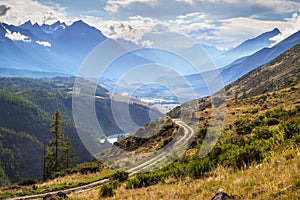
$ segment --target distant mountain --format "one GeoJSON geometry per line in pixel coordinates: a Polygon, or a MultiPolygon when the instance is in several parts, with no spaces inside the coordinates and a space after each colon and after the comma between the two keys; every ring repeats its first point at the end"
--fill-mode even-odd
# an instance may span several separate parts
{"type": "Polygon", "coordinates": [[[280,32],[276,27],[275,29],[269,32],[264,33],[254,38],[247,40],[236,47],[212,58],[218,68],[225,66],[240,58],[251,55],[252,54],[266,47],[268,47],[273,43],[270,39],[275,36],[281,33],[280,32]]]}
{"type": "MultiPolygon", "coordinates": [[[[236,107],[238,101],[240,106],[244,106],[252,101],[251,107],[256,106],[263,110],[275,106],[281,105],[287,106],[286,101],[290,104],[297,103],[299,104],[300,68],[300,44],[299,44],[266,64],[251,71],[232,83],[225,87],[226,97],[228,99],[227,104],[227,109],[231,109],[232,107],[236,107]],[[277,91],[281,96],[261,97],[259,95],[270,93],[277,91]],[[257,101],[252,102],[253,100],[243,101],[239,101],[239,99],[250,98],[257,99],[257,101]],[[257,104],[259,100],[259,104],[267,103],[270,107],[265,108],[257,104]],[[280,90],[286,88],[290,88],[285,91],[280,90]],[[268,102],[264,102],[266,98],[269,98],[268,102]],[[229,101],[235,99],[237,101],[229,101]],[[269,100],[273,98],[273,101],[269,100]]],[[[197,127],[199,127],[199,122],[205,121],[202,118],[210,107],[212,103],[212,96],[201,98],[185,103],[169,112],[168,115],[174,118],[180,118],[181,112],[183,110],[190,115],[189,117],[185,116],[184,117],[192,122],[196,122],[197,127]],[[195,120],[196,112],[202,112],[201,117],[199,120],[195,120]]],[[[290,41],[297,41],[292,39],[298,34],[292,36],[287,40],[282,42],[280,46],[287,43],[290,41]]],[[[230,117],[230,114],[226,115],[230,117]]]]}
{"type": "MultiPolygon", "coordinates": [[[[240,58],[227,66],[219,69],[219,71],[206,71],[199,74],[193,74],[184,76],[188,82],[188,84],[181,84],[177,81],[175,83],[173,77],[168,78],[168,75],[162,74],[163,83],[173,82],[173,85],[176,85],[176,88],[180,88],[180,95],[190,97],[190,87],[194,90],[196,96],[200,97],[209,96],[221,89],[223,87],[231,83],[255,68],[267,63],[292,47],[300,43],[300,33],[296,33],[272,47],[267,47],[260,50],[249,56],[240,58]],[[215,76],[220,73],[223,83],[216,83],[215,76]]],[[[240,51],[242,54],[247,47],[252,51],[254,51],[270,43],[269,38],[279,33],[279,29],[274,29],[273,31],[263,34],[256,38],[249,40],[242,44],[234,50],[229,51],[234,52],[240,51]]],[[[176,98],[173,94],[169,92],[166,88],[153,85],[139,88],[145,92],[143,93],[137,90],[136,93],[139,98],[152,98],[157,97],[168,100],[176,98]]],[[[114,86],[114,81],[111,79],[102,80],[102,84],[106,86],[111,90],[114,86]]],[[[161,59],[165,57],[154,56],[154,60],[158,63],[171,63],[176,59],[169,59],[167,62],[161,59]]],[[[124,84],[124,91],[129,88],[136,88],[136,85],[124,84]]],[[[154,55],[153,51],[150,58],[154,55]]],[[[176,60],[177,64],[181,62],[176,60]]],[[[142,74],[141,77],[145,77],[142,74]]]]}
{"type": "Polygon", "coordinates": [[[219,50],[218,48],[211,46],[205,45],[201,45],[201,46],[210,58],[214,58],[218,56],[219,56],[225,52],[224,50],[219,50]]]}
{"type": "Polygon", "coordinates": [[[267,63],[289,49],[298,44],[300,44],[300,31],[299,31],[294,34],[279,43],[274,46],[270,48],[265,48],[261,50],[250,56],[242,58],[237,60],[231,64],[221,69],[220,68],[222,79],[223,77],[224,82],[226,85],[238,79],[245,74],[258,67],[267,63]]]}
{"type": "Polygon", "coordinates": [[[296,84],[300,79],[300,45],[297,45],[279,56],[268,63],[248,73],[236,81],[226,87],[227,96],[233,98],[241,98],[250,97],[280,89],[285,88],[293,84],[296,84]]]}
{"type": "Polygon", "coordinates": [[[29,21],[19,26],[9,25],[4,23],[0,24],[0,42],[1,46],[0,53],[0,67],[8,69],[8,68],[25,70],[29,70],[60,73],[75,74],[85,58],[93,48],[106,39],[106,37],[97,29],[88,25],[82,21],[78,21],[69,26],[64,23],[57,22],[51,25],[43,25],[33,24],[29,21]]]}

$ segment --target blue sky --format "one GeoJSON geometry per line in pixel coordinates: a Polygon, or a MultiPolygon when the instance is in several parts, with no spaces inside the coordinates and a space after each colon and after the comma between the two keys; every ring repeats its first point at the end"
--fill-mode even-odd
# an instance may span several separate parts
{"type": "Polygon", "coordinates": [[[277,28],[281,30],[282,34],[273,39],[275,43],[297,31],[300,30],[300,0],[222,0],[87,0],[83,1],[75,0],[24,0],[20,1],[10,0],[0,0],[0,5],[4,5],[10,7],[9,11],[4,15],[0,17],[1,22],[18,25],[28,20],[41,24],[46,23],[51,24],[58,20],[66,22],[68,24],[80,19],[102,31],[106,36],[111,37],[118,34],[135,29],[149,31],[156,29],[169,30],[185,34],[200,43],[215,46],[221,49],[226,49],[237,45],[244,40],[254,37],[264,32],[277,28]]]}

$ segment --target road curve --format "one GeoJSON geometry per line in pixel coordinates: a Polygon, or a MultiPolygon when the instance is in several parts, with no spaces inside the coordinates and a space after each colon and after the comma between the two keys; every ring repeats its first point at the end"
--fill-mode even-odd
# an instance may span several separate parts
{"type": "MultiPolygon", "coordinates": [[[[38,194],[37,194],[15,197],[4,199],[7,200],[18,200],[35,199],[42,198],[47,195],[50,194],[55,194],[58,192],[62,192],[67,194],[72,193],[89,190],[109,181],[109,179],[103,179],[83,186],[80,186],[68,189],[50,192],[38,194]]],[[[173,119],[173,121],[181,127],[184,131],[184,136],[179,139],[179,140],[175,142],[172,148],[172,152],[184,145],[194,136],[194,130],[189,126],[182,121],[178,119],[173,119]]],[[[166,158],[170,153],[171,152],[163,151],[151,159],[143,163],[128,170],[126,171],[132,175],[148,168],[154,165],[158,162],[166,158]]]]}
{"type": "MultiPolygon", "coordinates": [[[[177,150],[178,149],[187,143],[194,135],[194,130],[189,126],[182,121],[177,119],[173,119],[173,121],[181,127],[184,131],[184,136],[180,138],[181,139],[177,141],[173,144],[171,153],[177,150]]],[[[154,165],[160,161],[166,158],[170,153],[171,152],[166,151],[162,151],[157,155],[149,160],[143,163],[128,170],[127,171],[128,173],[133,174],[137,173],[150,167],[154,165]]]]}

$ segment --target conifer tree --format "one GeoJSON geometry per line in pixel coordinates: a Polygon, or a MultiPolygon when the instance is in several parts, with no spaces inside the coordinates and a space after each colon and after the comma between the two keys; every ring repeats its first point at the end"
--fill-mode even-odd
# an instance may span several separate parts
{"type": "Polygon", "coordinates": [[[50,130],[53,135],[53,139],[51,139],[49,145],[47,149],[47,153],[45,157],[46,161],[46,168],[45,175],[46,179],[53,177],[54,174],[64,169],[68,168],[72,166],[76,163],[75,155],[75,151],[70,142],[69,137],[64,136],[63,132],[65,132],[63,128],[64,124],[59,110],[56,110],[51,122],[51,126],[50,130]]]}
{"type": "Polygon", "coordinates": [[[62,153],[61,160],[61,164],[63,169],[69,168],[73,166],[77,161],[75,155],[76,157],[76,153],[75,150],[72,146],[70,140],[68,136],[66,136],[65,138],[64,136],[63,146],[61,148],[62,153]]]}

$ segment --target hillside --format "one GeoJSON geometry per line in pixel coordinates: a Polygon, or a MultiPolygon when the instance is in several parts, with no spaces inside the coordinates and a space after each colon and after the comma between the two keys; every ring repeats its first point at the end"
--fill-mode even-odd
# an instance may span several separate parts
{"type": "Polygon", "coordinates": [[[43,172],[42,170],[43,160],[43,147],[42,143],[35,138],[29,134],[24,132],[17,132],[10,130],[6,128],[0,127],[0,155],[1,159],[0,166],[0,185],[5,185],[9,183],[20,181],[26,179],[37,179],[41,177],[43,172]]]}
{"type": "Polygon", "coordinates": [[[242,76],[255,69],[258,67],[268,63],[277,57],[281,54],[300,43],[300,30],[274,46],[269,48],[265,48],[249,56],[241,58],[228,65],[223,68],[220,69],[222,78],[223,78],[225,84],[229,84],[238,79],[242,76]]]}
{"type": "Polygon", "coordinates": [[[267,64],[260,67],[252,71],[226,87],[226,90],[228,98],[241,97],[249,97],[265,93],[279,89],[284,88],[299,81],[300,77],[300,45],[297,45],[286,52],[282,54],[267,64]]]}
{"type": "MultiPolygon", "coordinates": [[[[34,79],[24,78],[0,78],[0,126],[16,135],[20,132],[20,137],[32,137],[33,141],[29,140],[24,140],[24,146],[28,148],[28,151],[22,147],[18,147],[20,143],[15,143],[3,144],[4,152],[8,152],[15,164],[14,171],[6,167],[5,155],[0,157],[1,177],[3,174],[3,182],[0,182],[1,185],[11,182],[21,181],[29,178],[42,179],[43,153],[43,148],[40,144],[44,143],[48,144],[49,140],[52,136],[49,130],[51,117],[57,108],[62,112],[63,119],[66,123],[64,129],[66,134],[70,139],[77,152],[77,157],[79,162],[90,161],[92,157],[83,144],[74,126],[72,111],[72,92],[75,78],[34,79]],[[32,164],[32,159],[36,160],[32,173],[28,173],[32,164]],[[28,146],[32,146],[36,147],[37,152],[33,153],[28,146]],[[31,158],[28,158],[30,152],[31,158]]],[[[98,87],[95,95],[97,96],[96,103],[97,116],[107,136],[117,134],[123,133],[115,122],[110,110],[111,104],[110,94],[103,87],[98,87]]],[[[149,111],[151,109],[144,104],[139,104],[137,100],[135,103],[130,105],[131,116],[135,118],[137,124],[144,124],[150,122],[149,111]]],[[[114,101],[124,106],[129,105],[123,101],[121,96],[114,98],[114,101]]],[[[8,134],[3,134],[0,141],[2,142],[9,140],[8,134]]],[[[16,137],[16,142],[21,140],[16,137]]]]}
{"type": "MultiPolygon", "coordinates": [[[[290,96],[285,103],[278,103],[277,97],[259,96],[258,95],[266,94],[299,83],[300,75],[299,61],[300,55],[300,45],[298,45],[273,60],[269,63],[258,68],[247,74],[237,81],[229,85],[225,89],[228,100],[233,100],[236,102],[221,102],[221,106],[226,104],[225,114],[217,113],[223,109],[211,109],[212,105],[217,106],[216,102],[219,97],[218,96],[202,98],[188,102],[170,111],[167,115],[174,119],[181,119],[196,130],[207,129],[211,121],[214,120],[214,125],[223,123],[220,119],[225,118],[225,125],[239,117],[244,117],[251,113],[255,114],[260,111],[264,111],[274,107],[280,106],[294,105],[298,97],[296,93],[297,89],[286,96],[290,96]],[[247,97],[251,99],[238,101],[238,99],[244,99],[247,97]],[[235,113],[234,115],[227,114],[230,112],[235,113]],[[249,97],[256,97],[256,100],[249,97]],[[236,111],[238,108],[243,111],[236,111]],[[214,98],[214,104],[211,103],[214,98]],[[211,112],[215,112],[213,116],[211,112]]],[[[170,134],[176,125],[169,126],[165,129],[160,127],[165,123],[162,118],[145,125],[144,128],[138,131],[133,135],[117,143],[116,146],[126,150],[137,152],[151,152],[155,149],[158,150],[164,147],[177,134],[170,134]],[[148,137],[149,133],[152,137],[148,137]]],[[[195,140],[191,143],[192,147],[201,146],[205,136],[202,131],[202,135],[195,135],[195,140]]],[[[110,158],[111,151],[103,153],[98,157],[106,157],[110,158]]],[[[121,158],[116,166],[121,166],[123,162],[128,163],[126,159],[121,158]]],[[[281,95],[279,99],[284,98],[281,95]]],[[[118,152],[114,147],[114,151],[118,152]]]]}
{"type": "MultiPolygon", "coordinates": [[[[223,127],[221,137],[207,157],[200,159],[198,155],[208,129],[208,125],[211,120],[221,120],[211,118],[210,114],[212,110],[211,97],[194,100],[172,110],[168,115],[172,118],[180,118],[183,110],[185,115],[182,119],[197,130],[193,143],[188,151],[174,163],[153,172],[137,174],[131,178],[117,189],[115,195],[110,199],[138,199],[142,198],[175,199],[189,198],[196,199],[211,199],[217,191],[225,191],[232,197],[236,199],[248,199],[252,198],[263,199],[299,199],[299,171],[300,115],[299,50],[299,46],[296,46],[269,63],[248,74],[225,89],[229,95],[226,104],[226,110],[225,123],[223,127]],[[232,93],[237,91],[241,91],[236,99],[232,93]],[[245,89],[246,95],[240,95],[245,89]],[[252,81],[256,81],[254,86],[252,81]]],[[[84,193],[71,195],[73,199],[98,198],[98,189],[84,193]]],[[[136,144],[126,148],[138,152],[142,149],[151,149],[153,144],[144,139],[144,143],[136,144]]],[[[127,144],[132,138],[122,140],[121,144],[127,144]]],[[[153,126],[153,122],[149,124],[144,128],[153,126]]],[[[205,137],[215,138],[214,134],[205,137]]]]}
{"type": "MultiPolygon", "coordinates": [[[[236,199],[249,199],[253,198],[260,199],[299,199],[299,153],[298,149],[300,134],[299,120],[300,114],[300,104],[299,99],[300,83],[290,87],[249,98],[228,101],[228,110],[226,116],[226,123],[222,132],[222,136],[211,153],[204,159],[198,158],[198,152],[205,132],[205,127],[199,127],[196,136],[194,145],[181,157],[174,163],[153,172],[133,176],[123,183],[116,181],[111,183],[116,185],[115,196],[107,199],[139,199],[143,198],[156,199],[211,199],[217,191],[223,191],[236,199]]],[[[35,193],[48,186],[52,188],[54,183],[58,183],[60,188],[72,183],[76,180],[83,180],[85,176],[79,173],[62,177],[39,185],[40,189],[34,190],[29,186],[13,190],[9,188],[2,191],[6,196],[9,191],[13,194],[29,191],[35,193]]],[[[99,199],[99,192],[103,186],[99,186],[90,190],[74,193],[67,195],[72,199],[99,199]]],[[[95,173],[90,173],[85,177],[97,177],[95,173]]],[[[104,185],[109,188],[110,183],[104,185]]],[[[199,111],[199,115],[205,112],[199,111]]]]}
{"type": "MultiPolygon", "coordinates": [[[[191,148],[181,157],[177,161],[170,165],[153,172],[137,174],[121,185],[116,187],[115,194],[110,199],[139,199],[143,198],[152,199],[210,199],[219,191],[223,191],[229,194],[233,199],[295,199],[299,198],[299,165],[300,119],[300,83],[293,86],[253,97],[237,100],[228,100],[227,105],[226,121],[221,137],[214,148],[206,158],[200,159],[198,155],[206,130],[203,121],[210,119],[205,117],[200,121],[200,125],[195,137],[195,141],[191,148]]],[[[101,186],[89,191],[69,195],[73,199],[98,199],[101,186]]],[[[196,112],[200,115],[210,111],[210,107],[196,112]]]]}
{"type": "Polygon", "coordinates": [[[48,127],[48,122],[50,117],[37,106],[32,103],[21,98],[14,94],[4,91],[0,91],[0,111],[1,115],[0,122],[0,126],[6,127],[18,131],[24,131],[30,133],[35,137],[41,140],[46,136],[43,132],[47,132],[48,127]],[[37,122],[33,124],[32,121],[37,122]],[[16,126],[16,121],[18,122],[16,126]]]}
{"type": "MultiPolygon", "coordinates": [[[[114,180],[97,187],[91,190],[78,193],[70,194],[71,199],[99,199],[99,187],[101,191],[111,188],[116,195],[110,199],[138,199],[142,198],[175,199],[191,198],[196,199],[208,199],[214,196],[217,191],[223,191],[229,194],[231,198],[240,199],[248,199],[252,198],[263,199],[299,199],[299,176],[300,108],[299,57],[299,46],[296,46],[276,59],[252,72],[226,88],[227,96],[225,122],[221,132],[221,136],[210,153],[204,158],[199,158],[199,151],[202,147],[205,138],[213,141],[217,135],[212,134],[208,135],[209,123],[213,120],[214,125],[223,120],[216,115],[212,119],[212,96],[188,102],[168,113],[170,118],[181,118],[187,124],[195,129],[195,136],[189,149],[173,163],[152,172],[136,174],[123,181],[114,180]],[[232,93],[240,91],[236,98],[232,93]],[[269,86],[265,90],[261,90],[265,85],[269,86]],[[252,80],[257,81],[254,88],[252,80]],[[241,95],[245,89],[245,95],[241,95]]],[[[118,147],[128,150],[128,154],[137,154],[133,161],[144,163],[146,153],[159,150],[170,141],[170,139],[175,137],[176,124],[166,117],[147,124],[134,135],[115,143],[118,147]],[[136,138],[141,135],[145,138],[136,138]]],[[[121,154],[120,162],[114,164],[119,152],[113,151],[110,158],[106,162],[113,166],[127,167],[128,158],[125,154],[121,154]]],[[[83,179],[81,174],[74,174],[66,177],[61,177],[63,188],[67,180],[83,179]]],[[[29,193],[40,191],[26,188],[29,193]]],[[[11,192],[15,194],[24,188],[11,192]]],[[[225,104],[221,100],[219,106],[225,104]]]]}

